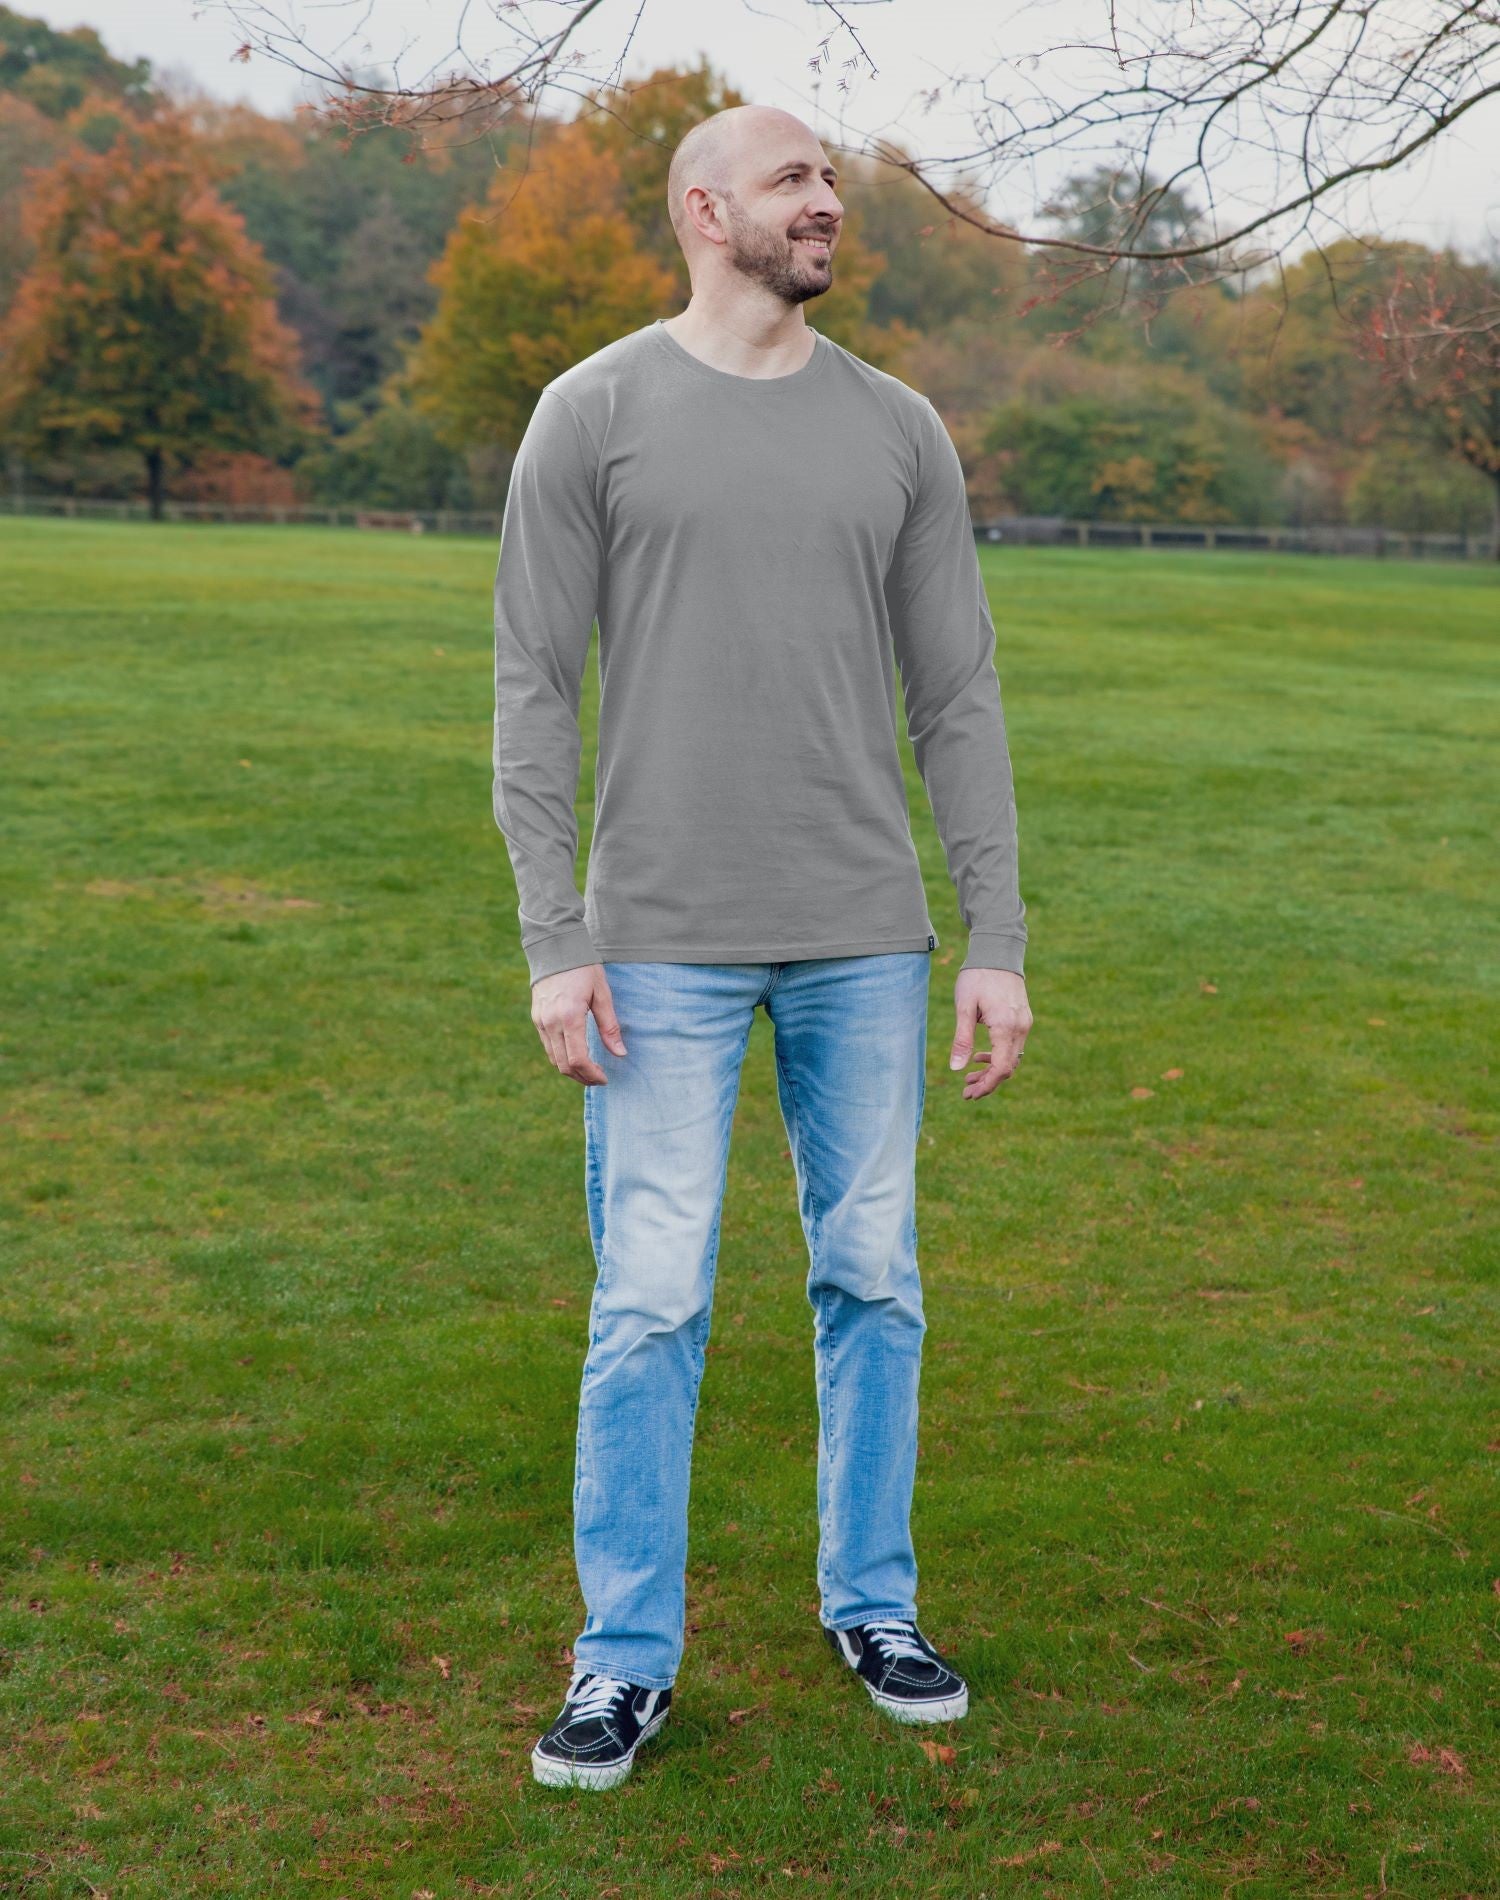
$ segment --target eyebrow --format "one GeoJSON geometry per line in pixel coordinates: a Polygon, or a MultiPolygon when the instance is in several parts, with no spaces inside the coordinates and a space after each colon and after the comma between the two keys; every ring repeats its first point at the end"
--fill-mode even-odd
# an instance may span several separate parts
{"type": "MultiPolygon", "coordinates": [[[[772,168],[770,176],[777,176],[789,170],[796,169],[810,169],[807,159],[801,160],[787,160],[772,168]]],[[[835,167],[830,163],[825,163],[821,175],[825,177],[834,177],[838,175],[835,167]]]]}

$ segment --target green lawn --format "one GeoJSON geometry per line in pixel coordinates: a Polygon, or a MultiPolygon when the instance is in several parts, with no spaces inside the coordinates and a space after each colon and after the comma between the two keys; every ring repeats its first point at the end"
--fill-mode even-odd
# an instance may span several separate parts
{"type": "Polygon", "coordinates": [[[742,1089],[694,1478],[688,1645],[671,1722],[612,1796],[538,1789],[527,1754],[558,1703],[580,1614],[569,1543],[573,1428],[593,1272],[583,1194],[581,1091],[549,1069],[532,1026],[509,867],[489,810],[491,543],[323,531],[0,520],[1,713],[0,1222],[3,1373],[0,1893],[30,1896],[726,1896],[743,1894],[1495,1896],[1497,1889],[1497,1085],[1496,760],[1500,577],[1488,569],[1224,555],[985,550],[1017,783],[1034,1029],[1024,1070],[987,1103],[965,1103],[945,1064],[962,928],[915,772],[913,818],[939,930],[919,1208],[929,1327],[916,1519],[923,1625],[971,1677],[971,1717],[925,1739],[885,1724],[816,1628],[812,1312],[765,1017],[757,1017],[742,1089]]]}

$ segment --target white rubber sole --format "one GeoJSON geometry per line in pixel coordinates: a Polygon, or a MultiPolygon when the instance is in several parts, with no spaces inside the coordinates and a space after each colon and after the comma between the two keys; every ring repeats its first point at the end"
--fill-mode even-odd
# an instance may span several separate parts
{"type": "Polygon", "coordinates": [[[896,1721],[907,1724],[924,1724],[945,1722],[960,1719],[967,1715],[969,1703],[967,1686],[958,1694],[949,1698],[916,1703],[879,1695],[867,1681],[866,1687],[877,1706],[896,1721]]]}
{"type": "Polygon", "coordinates": [[[535,1748],[531,1756],[534,1778],[543,1785],[554,1787],[578,1787],[599,1792],[617,1786],[630,1775],[637,1750],[661,1728],[671,1711],[667,1707],[654,1716],[643,1728],[635,1744],[623,1761],[597,1766],[562,1761],[542,1754],[535,1748]]]}

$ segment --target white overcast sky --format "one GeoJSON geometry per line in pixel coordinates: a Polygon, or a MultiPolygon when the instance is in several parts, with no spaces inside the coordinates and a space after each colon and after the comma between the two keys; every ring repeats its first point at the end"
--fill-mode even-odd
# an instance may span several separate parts
{"type": "MultiPolygon", "coordinates": [[[[857,147],[872,135],[896,140],[924,159],[972,147],[977,91],[932,101],[928,94],[954,76],[988,74],[991,94],[1003,94],[1007,79],[996,63],[1078,37],[1097,38],[1107,0],[1007,0],[992,10],[969,0],[856,0],[842,8],[877,69],[874,73],[826,9],[802,0],[603,0],[572,44],[595,51],[589,74],[603,78],[634,24],[634,40],[622,77],[636,79],[656,65],[694,64],[701,55],[751,102],[782,105],[806,120],[822,139],[857,147]],[[811,68],[832,29],[821,74],[811,68]]],[[[291,68],[258,51],[244,64],[231,59],[246,23],[291,22],[310,47],[332,62],[398,67],[406,84],[453,69],[456,25],[464,19],[464,46],[473,62],[503,58],[509,44],[498,0],[272,0],[267,8],[242,0],[10,0],[16,10],[61,27],[90,24],[118,58],[147,57],[161,75],[176,71],[222,99],[245,99],[263,111],[283,114],[311,92],[291,68]]],[[[1478,109],[1406,170],[1364,184],[1343,214],[1351,228],[1475,251],[1500,242],[1500,97],[1478,109]]],[[[1060,170],[1022,193],[1019,179],[989,201],[990,213],[1029,229],[1037,199],[1061,174],[1060,170]]],[[[1240,208],[1253,207],[1267,186],[1247,159],[1236,177],[1216,176],[1215,193],[1237,195],[1240,208]]],[[[553,31],[576,10],[576,0],[531,1],[525,13],[535,27],[553,31]]],[[[547,109],[570,114],[572,101],[551,94],[547,109]]]]}

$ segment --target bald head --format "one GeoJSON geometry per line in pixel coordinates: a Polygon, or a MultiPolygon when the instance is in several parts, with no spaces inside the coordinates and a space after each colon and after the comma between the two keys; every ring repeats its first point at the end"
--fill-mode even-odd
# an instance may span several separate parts
{"type": "Polygon", "coordinates": [[[779,108],[756,105],[728,107],[693,125],[677,145],[669,166],[667,187],[670,219],[680,243],[687,252],[692,228],[683,203],[689,187],[698,186],[731,203],[738,202],[740,181],[758,166],[773,167],[781,156],[775,143],[790,136],[797,142],[787,150],[792,151],[817,140],[805,123],[779,108]]]}

